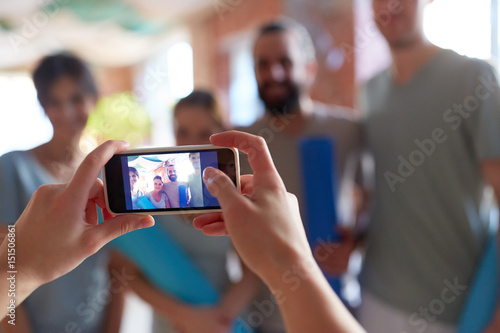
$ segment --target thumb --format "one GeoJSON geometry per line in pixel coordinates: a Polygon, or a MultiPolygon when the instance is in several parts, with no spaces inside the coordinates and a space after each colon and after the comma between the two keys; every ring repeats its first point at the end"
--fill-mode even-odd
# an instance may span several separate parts
{"type": "Polygon", "coordinates": [[[94,229],[99,244],[103,246],[118,237],[125,234],[135,230],[151,227],[155,224],[154,220],[151,216],[137,215],[120,215],[109,219],[96,226],[94,229]]]}
{"type": "Polygon", "coordinates": [[[221,206],[228,207],[236,203],[240,202],[244,200],[243,196],[241,195],[230,178],[219,170],[211,167],[207,167],[203,173],[203,180],[207,188],[212,195],[218,199],[221,206]]]}

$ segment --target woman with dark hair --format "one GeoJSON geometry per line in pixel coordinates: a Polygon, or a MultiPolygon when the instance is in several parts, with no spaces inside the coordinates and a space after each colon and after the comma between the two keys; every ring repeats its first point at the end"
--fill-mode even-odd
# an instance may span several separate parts
{"type": "Polygon", "coordinates": [[[179,100],[174,109],[174,131],[176,144],[180,146],[194,144],[210,144],[209,138],[212,134],[220,132],[224,130],[222,111],[215,97],[209,91],[201,90],[196,90],[187,96],[179,100]]]}
{"type": "MultiPolygon", "coordinates": [[[[43,58],[33,73],[33,79],[38,99],[53,127],[53,136],[50,141],[28,151],[13,151],[0,157],[0,224],[5,225],[15,222],[19,217],[28,203],[31,196],[41,185],[47,184],[68,183],[84,156],[78,147],[90,113],[95,106],[98,96],[97,89],[90,71],[84,62],[71,54],[61,53],[43,58]]],[[[54,332],[67,331],[69,324],[74,332],[103,332],[111,322],[105,320],[110,308],[109,301],[95,303],[109,287],[110,281],[108,273],[108,253],[101,251],[83,262],[76,270],[44,286],[31,295],[22,306],[25,311],[18,309],[15,328],[23,332],[54,332]]],[[[7,332],[14,327],[3,321],[3,330],[7,332]]]]}
{"type": "Polygon", "coordinates": [[[166,193],[162,191],[163,183],[162,177],[158,175],[153,178],[154,185],[154,189],[151,191],[146,193],[145,197],[151,202],[151,204],[157,208],[170,208],[170,204],[166,193]]]}
{"type": "Polygon", "coordinates": [[[138,185],[138,181],[140,177],[139,173],[137,169],[133,167],[129,167],[129,175],[131,194],[131,198],[133,209],[139,209],[141,208],[137,205],[137,201],[145,194],[139,189],[138,185]]]}

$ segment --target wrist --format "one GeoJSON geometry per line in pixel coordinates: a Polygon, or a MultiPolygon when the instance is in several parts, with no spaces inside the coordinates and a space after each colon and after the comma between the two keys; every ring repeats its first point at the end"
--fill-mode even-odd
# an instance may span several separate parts
{"type": "Polygon", "coordinates": [[[311,252],[309,251],[305,254],[296,253],[288,259],[290,260],[282,261],[266,271],[261,277],[264,282],[269,286],[271,290],[282,290],[283,293],[287,291],[283,289],[293,289],[303,281],[308,279],[312,276],[314,276],[321,271],[311,252]]]}
{"type": "Polygon", "coordinates": [[[16,306],[20,305],[30,294],[43,284],[43,281],[27,267],[22,266],[21,261],[18,256],[18,252],[9,252],[9,248],[18,249],[14,247],[9,247],[9,241],[6,237],[0,246],[0,268],[3,290],[1,290],[2,296],[8,297],[10,302],[15,302],[16,306]]]}

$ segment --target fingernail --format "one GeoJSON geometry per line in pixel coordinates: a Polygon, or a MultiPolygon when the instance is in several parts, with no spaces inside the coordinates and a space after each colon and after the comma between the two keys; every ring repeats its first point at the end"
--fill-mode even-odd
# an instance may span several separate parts
{"type": "Polygon", "coordinates": [[[211,167],[207,167],[204,171],[203,173],[203,177],[205,181],[209,181],[214,177],[219,174],[220,174],[220,170],[211,167]]]}
{"type": "Polygon", "coordinates": [[[154,218],[153,220],[153,224],[151,224],[151,220],[150,216],[148,216],[141,219],[138,224],[139,229],[142,229],[154,226],[155,222],[154,218]]]}

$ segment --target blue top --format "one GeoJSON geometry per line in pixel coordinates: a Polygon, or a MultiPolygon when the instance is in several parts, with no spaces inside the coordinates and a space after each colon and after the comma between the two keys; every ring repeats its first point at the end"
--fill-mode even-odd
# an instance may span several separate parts
{"type": "MultiPolygon", "coordinates": [[[[107,253],[102,250],[86,260],[73,271],[39,288],[22,303],[26,309],[33,332],[54,332],[65,331],[67,327],[77,327],[79,332],[86,333],[92,333],[102,331],[101,327],[106,313],[106,308],[109,298],[109,277],[107,269],[108,259],[107,253]]],[[[39,163],[29,151],[14,151],[0,157],[0,224],[10,224],[16,222],[35,191],[41,185],[57,182],[39,163]]]]}

